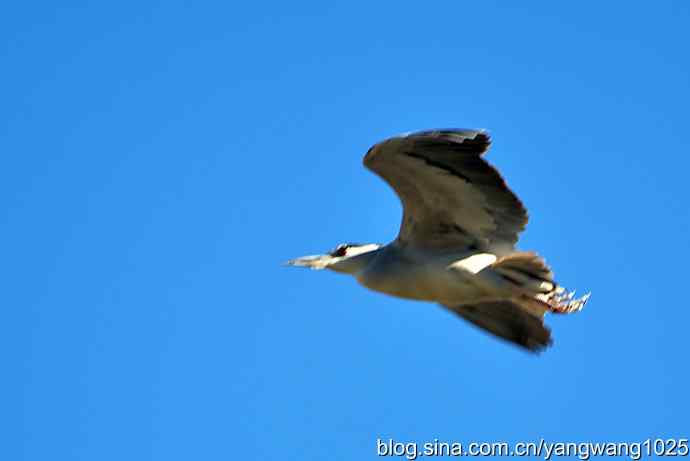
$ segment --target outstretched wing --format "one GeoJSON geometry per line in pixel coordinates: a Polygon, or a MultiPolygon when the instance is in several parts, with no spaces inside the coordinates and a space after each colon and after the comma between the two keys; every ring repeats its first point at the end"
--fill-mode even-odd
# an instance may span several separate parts
{"type": "Polygon", "coordinates": [[[500,248],[511,249],[527,222],[527,212],[518,198],[514,195],[498,172],[482,158],[490,144],[490,136],[483,130],[439,129],[413,133],[388,139],[372,147],[364,158],[364,165],[384,179],[396,192],[403,204],[403,217],[398,238],[403,243],[426,248],[500,248]]]}
{"type": "Polygon", "coordinates": [[[500,338],[524,348],[532,352],[539,352],[552,344],[550,330],[543,324],[543,315],[538,316],[529,312],[516,303],[510,300],[495,301],[478,303],[472,305],[444,306],[466,320],[500,338]]]}

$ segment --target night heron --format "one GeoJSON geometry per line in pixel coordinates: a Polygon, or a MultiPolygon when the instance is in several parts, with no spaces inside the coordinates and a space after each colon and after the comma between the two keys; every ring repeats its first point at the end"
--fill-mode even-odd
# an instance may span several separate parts
{"type": "Polygon", "coordinates": [[[307,256],[288,261],[290,265],[331,270],[352,275],[366,288],[403,298],[438,303],[465,319],[497,336],[532,351],[538,351],[551,344],[550,330],[544,326],[543,319],[546,312],[565,314],[576,312],[583,307],[589,296],[574,298],[574,292],[568,293],[554,281],[552,271],[536,253],[515,250],[515,244],[528,219],[526,210],[495,169],[481,157],[491,145],[488,133],[482,130],[458,129],[438,129],[412,133],[391,138],[374,145],[363,158],[364,165],[385,180],[399,196],[403,207],[403,216],[398,237],[390,244],[341,244],[326,255],[307,256]]]}

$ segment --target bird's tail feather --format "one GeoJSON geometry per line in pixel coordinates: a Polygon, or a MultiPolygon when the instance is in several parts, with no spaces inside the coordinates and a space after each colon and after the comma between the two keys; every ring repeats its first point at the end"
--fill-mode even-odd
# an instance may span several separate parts
{"type": "Polygon", "coordinates": [[[499,259],[491,265],[492,270],[497,273],[506,281],[518,289],[520,293],[526,297],[535,311],[546,310],[556,313],[572,313],[582,309],[591,295],[587,294],[579,298],[574,298],[575,292],[567,293],[565,289],[557,284],[553,279],[553,273],[543,259],[535,253],[529,252],[521,252],[509,255],[499,259]]]}

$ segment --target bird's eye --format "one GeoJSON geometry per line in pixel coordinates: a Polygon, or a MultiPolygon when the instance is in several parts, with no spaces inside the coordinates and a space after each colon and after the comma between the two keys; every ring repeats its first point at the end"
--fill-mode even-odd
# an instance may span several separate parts
{"type": "Polygon", "coordinates": [[[346,255],[347,247],[348,246],[343,245],[339,245],[332,254],[332,256],[337,257],[341,257],[346,255]]]}

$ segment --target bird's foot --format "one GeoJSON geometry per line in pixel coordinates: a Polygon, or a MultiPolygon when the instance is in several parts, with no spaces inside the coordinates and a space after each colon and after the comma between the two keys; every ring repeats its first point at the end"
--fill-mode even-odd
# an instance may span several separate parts
{"type": "Polygon", "coordinates": [[[550,297],[547,302],[552,313],[559,314],[570,314],[581,310],[584,306],[592,293],[588,293],[580,298],[574,299],[575,295],[575,290],[567,294],[562,287],[558,287],[550,297]]]}

